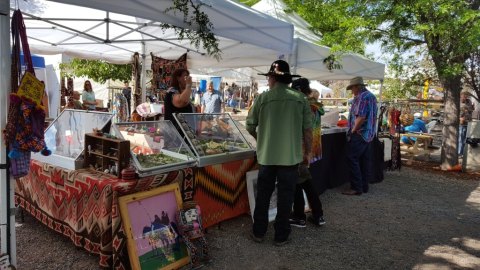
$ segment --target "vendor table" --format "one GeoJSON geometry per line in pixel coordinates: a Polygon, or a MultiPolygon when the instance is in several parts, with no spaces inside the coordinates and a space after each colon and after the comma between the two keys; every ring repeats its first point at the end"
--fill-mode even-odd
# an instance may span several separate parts
{"type": "Polygon", "coordinates": [[[111,175],[86,169],[68,170],[32,159],[29,174],[16,182],[15,195],[16,204],[51,229],[70,238],[76,246],[81,247],[94,254],[100,255],[99,265],[104,268],[113,269],[129,269],[129,264],[126,243],[126,239],[118,206],[118,197],[172,183],[178,182],[181,187],[183,201],[195,200],[201,206],[204,227],[208,227],[227,219],[233,218],[249,211],[248,198],[246,190],[246,172],[255,168],[256,163],[254,158],[203,167],[182,169],[129,181],[124,181],[111,175]]]}
{"type": "Polygon", "coordinates": [[[83,169],[71,171],[45,163],[32,160],[29,175],[16,181],[15,196],[16,204],[53,230],[70,238],[75,245],[83,248],[92,253],[100,255],[99,265],[104,268],[115,269],[129,269],[128,256],[126,246],[126,240],[117,201],[119,196],[136,192],[175,182],[183,183],[182,196],[187,200],[192,194],[193,186],[187,183],[193,183],[193,169],[189,168],[130,181],[122,181],[111,175],[83,169]]]}
{"type": "Polygon", "coordinates": [[[319,194],[323,193],[326,189],[340,186],[349,181],[349,172],[346,157],[346,128],[331,128],[327,129],[322,129],[322,159],[310,165],[310,171],[312,175],[313,183],[316,189],[319,194]]]}

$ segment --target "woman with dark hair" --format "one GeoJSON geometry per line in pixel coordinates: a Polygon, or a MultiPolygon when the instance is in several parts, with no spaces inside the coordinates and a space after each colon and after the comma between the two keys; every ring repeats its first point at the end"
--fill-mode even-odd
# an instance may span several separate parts
{"type": "Polygon", "coordinates": [[[309,97],[312,91],[309,85],[309,80],[305,78],[300,78],[292,82],[291,87],[303,93],[308,99],[310,106],[312,121],[312,153],[311,158],[308,162],[308,165],[303,163],[299,165],[299,175],[294,198],[293,211],[289,220],[291,226],[302,227],[306,227],[305,202],[303,193],[305,192],[307,199],[312,210],[312,215],[307,219],[312,223],[318,226],[322,226],[326,223],[323,216],[323,207],[318,195],[313,184],[314,178],[313,180],[308,166],[322,158],[321,135],[321,117],[324,113],[322,105],[315,98],[309,97]]]}
{"type": "Polygon", "coordinates": [[[176,122],[173,116],[174,113],[192,113],[193,109],[191,104],[190,99],[192,92],[192,77],[187,69],[178,69],[173,72],[170,85],[171,86],[167,91],[164,102],[165,113],[164,118],[166,120],[170,120],[176,126],[177,126],[176,122]]]}
{"type": "Polygon", "coordinates": [[[95,94],[92,88],[91,82],[88,80],[87,79],[84,83],[84,88],[82,94],[82,100],[84,107],[85,107],[89,110],[95,110],[96,108],[96,101],[95,94]]]}

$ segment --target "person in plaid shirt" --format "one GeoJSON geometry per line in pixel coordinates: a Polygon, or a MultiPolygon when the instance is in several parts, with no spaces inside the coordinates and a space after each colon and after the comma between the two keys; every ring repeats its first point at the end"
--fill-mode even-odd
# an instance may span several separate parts
{"type": "Polygon", "coordinates": [[[375,129],[377,113],[377,101],[375,96],[369,91],[366,88],[362,77],[356,77],[350,80],[350,84],[347,86],[347,90],[351,90],[354,96],[353,102],[349,114],[348,127],[347,158],[350,174],[350,180],[351,188],[348,190],[341,193],[348,195],[359,195],[368,192],[368,177],[370,164],[372,156],[370,145],[376,133],[375,129]]]}

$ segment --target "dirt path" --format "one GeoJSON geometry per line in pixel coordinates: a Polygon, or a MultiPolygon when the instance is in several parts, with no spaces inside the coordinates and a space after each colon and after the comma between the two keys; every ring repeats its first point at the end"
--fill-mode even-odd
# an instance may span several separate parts
{"type": "MultiPolygon", "coordinates": [[[[253,243],[246,236],[251,227],[251,218],[246,215],[223,223],[208,230],[208,238],[214,261],[211,265],[202,269],[277,269],[281,270],[316,269],[480,269],[480,180],[447,178],[441,174],[432,172],[424,172],[410,168],[403,168],[401,172],[388,172],[384,182],[373,185],[370,192],[358,197],[340,195],[340,189],[329,190],[321,195],[327,223],[323,228],[317,228],[310,225],[303,229],[293,228],[292,241],[289,245],[282,247],[272,246],[273,231],[271,226],[267,235],[267,241],[261,244],[253,243]]],[[[77,249],[65,238],[50,232],[42,225],[29,217],[23,225],[17,229],[19,269],[97,269],[97,257],[88,255],[85,251],[77,249]]]]}

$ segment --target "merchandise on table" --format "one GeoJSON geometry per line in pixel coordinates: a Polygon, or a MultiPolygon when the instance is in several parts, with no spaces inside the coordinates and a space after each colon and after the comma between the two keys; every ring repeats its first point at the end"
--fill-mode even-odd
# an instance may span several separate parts
{"type": "Polygon", "coordinates": [[[89,133],[85,135],[84,165],[84,168],[88,168],[117,176],[121,179],[121,171],[125,168],[130,165],[130,142],[126,140],[121,140],[96,132],[98,133],[89,133]]]}
{"type": "Polygon", "coordinates": [[[254,156],[254,150],[251,145],[247,142],[245,138],[229,114],[210,114],[188,113],[181,113],[173,115],[189,143],[197,159],[197,166],[201,167],[214,164],[218,164],[230,161],[249,158],[254,156]]]}
{"type": "Polygon", "coordinates": [[[133,162],[139,175],[144,176],[193,166],[196,160],[193,154],[186,143],[182,138],[176,129],[170,121],[149,121],[145,122],[121,123],[115,123],[112,127],[114,134],[122,139],[130,141],[130,149],[133,162]]]}

